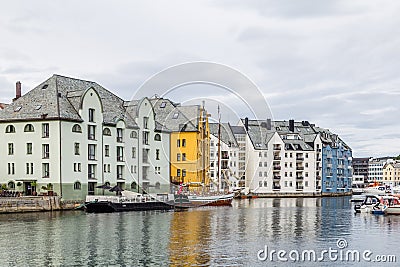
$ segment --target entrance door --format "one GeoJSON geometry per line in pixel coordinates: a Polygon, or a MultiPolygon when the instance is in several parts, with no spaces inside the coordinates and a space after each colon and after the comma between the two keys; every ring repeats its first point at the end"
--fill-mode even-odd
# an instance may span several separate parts
{"type": "Polygon", "coordinates": [[[31,196],[33,191],[32,189],[31,182],[29,181],[27,182],[23,182],[24,194],[27,196],[31,196]]]}
{"type": "Polygon", "coordinates": [[[94,182],[89,182],[88,185],[88,195],[94,195],[95,193],[95,189],[96,183],[94,182]]]}

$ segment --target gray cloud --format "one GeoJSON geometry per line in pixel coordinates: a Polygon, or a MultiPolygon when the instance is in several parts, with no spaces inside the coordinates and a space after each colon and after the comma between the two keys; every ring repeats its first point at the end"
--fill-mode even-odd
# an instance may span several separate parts
{"type": "MultiPolygon", "coordinates": [[[[127,2],[115,0],[112,5],[105,1],[78,1],[73,0],[61,4],[50,1],[41,1],[32,5],[27,1],[14,1],[3,5],[0,11],[0,32],[2,39],[0,46],[0,102],[8,102],[14,95],[15,81],[22,80],[24,92],[29,90],[54,73],[95,81],[126,99],[131,99],[143,82],[156,73],[172,65],[193,61],[211,61],[229,65],[249,76],[261,89],[262,95],[251,93],[244,81],[209,67],[196,73],[182,72],[187,77],[205,77],[222,79],[256,109],[269,105],[275,119],[286,119],[309,120],[334,131],[344,138],[358,156],[399,154],[400,144],[397,140],[400,129],[397,120],[400,78],[398,74],[400,58],[400,19],[397,13],[400,7],[399,1],[374,1],[370,0],[340,1],[264,1],[260,0],[240,1],[197,2],[161,1],[155,4],[144,1],[127,2]]],[[[210,109],[215,113],[217,104],[221,103],[227,111],[237,107],[241,116],[252,116],[251,112],[247,112],[229,95],[209,86],[187,86],[174,95],[180,101],[198,101],[207,94],[210,109]]],[[[151,95],[170,86],[169,81],[179,78],[171,76],[153,83],[144,92],[151,95]]],[[[231,114],[227,118],[236,117],[231,114]]]]}

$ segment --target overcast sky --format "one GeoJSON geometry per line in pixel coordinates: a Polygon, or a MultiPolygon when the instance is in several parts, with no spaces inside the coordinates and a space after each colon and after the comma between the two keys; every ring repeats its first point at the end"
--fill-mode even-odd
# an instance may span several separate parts
{"type": "MultiPolygon", "coordinates": [[[[192,61],[209,61],[227,65],[241,72],[251,79],[260,89],[270,107],[275,120],[307,120],[338,134],[352,147],[354,156],[375,156],[396,155],[400,153],[400,126],[398,117],[400,97],[400,1],[264,1],[119,1],[51,1],[0,1],[0,102],[9,102],[15,93],[15,82],[21,80],[24,94],[54,73],[62,75],[95,81],[125,99],[131,99],[137,89],[146,79],[169,66],[192,61]]],[[[246,94],[246,90],[239,90],[242,94],[246,94]]]]}

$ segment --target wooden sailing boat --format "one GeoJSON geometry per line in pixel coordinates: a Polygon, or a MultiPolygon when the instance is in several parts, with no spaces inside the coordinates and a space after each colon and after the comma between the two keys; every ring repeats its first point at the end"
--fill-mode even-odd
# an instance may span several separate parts
{"type": "MultiPolygon", "coordinates": [[[[209,190],[209,186],[204,186],[205,180],[205,172],[203,172],[203,189],[202,194],[196,194],[192,193],[186,194],[180,194],[175,196],[175,205],[178,207],[186,207],[211,206],[230,206],[235,195],[234,193],[229,193],[225,194],[220,192],[221,176],[221,170],[220,166],[221,162],[221,119],[218,105],[218,114],[219,118],[218,125],[218,172],[217,176],[218,178],[217,192],[212,192],[209,190]]],[[[205,133],[203,133],[203,151],[205,150],[204,147],[205,133]]],[[[203,153],[203,163],[205,166],[205,153],[203,153]]],[[[205,113],[204,102],[203,103],[203,112],[205,113]]],[[[203,114],[204,121],[207,114],[203,114]]],[[[182,188],[180,188],[179,192],[182,192],[182,188]]]]}

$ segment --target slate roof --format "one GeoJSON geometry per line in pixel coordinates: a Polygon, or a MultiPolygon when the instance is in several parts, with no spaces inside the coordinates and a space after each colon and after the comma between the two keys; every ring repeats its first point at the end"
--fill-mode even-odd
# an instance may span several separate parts
{"type": "MultiPolygon", "coordinates": [[[[237,147],[238,145],[237,141],[234,135],[231,127],[229,123],[221,123],[221,142],[223,142],[228,145],[237,147]]],[[[218,123],[211,123],[209,124],[210,132],[211,134],[218,138],[218,123]]]]}
{"type": "Polygon", "coordinates": [[[99,95],[102,100],[103,108],[103,122],[106,124],[115,125],[118,119],[125,119],[128,127],[138,127],[130,116],[125,114],[124,101],[113,93],[94,82],[76,79],[55,74],[54,75],[31,90],[0,111],[0,121],[36,120],[41,119],[55,119],[77,121],[83,121],[79,114],[79,110],[82,96],[88,88],[93,88],[99,95]]]}
{"type": "Polygon", "coordinates": [[[160,98],[153,98],[149,100],[152,103],[155,114],[155,118],[158,126],[162,130],[173,131],[177,132],[182,131],[193,132],[198,130],[197,126],[200,112],[200,106],[196,105],[186,106],[179,106],[179,104],[175,103],[168,99],[160,98]]]}
{"type": "Polygon", "coordinates": [[[231,127],[233,134],[246,134],[245,128],[242,126],[231,126],[231,127]]]}

